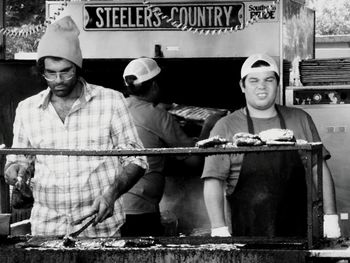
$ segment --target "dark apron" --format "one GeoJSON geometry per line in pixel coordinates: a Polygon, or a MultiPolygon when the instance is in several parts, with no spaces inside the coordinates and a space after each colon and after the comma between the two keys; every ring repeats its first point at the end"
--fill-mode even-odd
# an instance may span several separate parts
{"type": "MultiPolygon", "coordinates": [[[[297,151],[283,151],[279,152],[260,152],[246,153],[243,159],[242,165],[238,181],[233,194],[226,196],[231,208],[232,232],[232,236],[253,236],[276,237],[305,237],[307,226],[307,200],[306,191],[305,170],[299,155],[297,151]]],[[[252,120],[247,109],[247,120],[249,133],[254,134],[254,129],[252,120]]],[[[286,129],[286,125],[283,117],[276,106],[277,113],[280,121],[280,125],[282,129],[286,129]]]]}

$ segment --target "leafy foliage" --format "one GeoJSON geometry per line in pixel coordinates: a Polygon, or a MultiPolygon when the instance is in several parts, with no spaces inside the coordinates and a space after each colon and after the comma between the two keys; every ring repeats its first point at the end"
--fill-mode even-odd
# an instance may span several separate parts
{"type": "Polygon", "coordinates": [[[350,0],[309,0],[308,5],[316,11],[316,34],[321,35],[335,35],[350,34],[350,0]]]}
{"type": "Polygon", "coordinates": [[[32,0],[28,1],[12,0],[7,0],[6,3],[5,18],[5,22],[6,28],[12,31],[14,35],[6,36],[6,53],[5,55],[6,59],[13,59],[14,54],[20,52],[35,52],[37,47],[38,41],[43,32],[37,32],[29,34],[23,34],[20,32],[25,32],[33,28],[38,25],[42,24],[45,20],[45,0],[32,0]]]}
{"type": "Polygon", "coordinates": [[[6,26],[15,26],[19,27],[24,24],[37,24],[43,22],[45,18],[45,0],[30,0],[32,1],[7,0],[6,5],[6,26]]]}

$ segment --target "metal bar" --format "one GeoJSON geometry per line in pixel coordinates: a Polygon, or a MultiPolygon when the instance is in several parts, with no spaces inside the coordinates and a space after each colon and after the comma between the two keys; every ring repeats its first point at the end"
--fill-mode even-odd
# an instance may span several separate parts
{"type": "Polygon", "coordinates": [[[323,203],[323,156],[322,151],[318,151],[316,152],[317,158],[317,205],[316,209],[317,217],[317,223],[319,227],[318,231],[319,235],[319,239],[323,237],[323,203]]]}
{"type": "Polygon", "coordinates": [[[308,151],[306,153],[307,162],[306,163],[306,174],[307,194],[307,232],[308,248],[312,248],[314,244],[313,239],[313,200],[312,196],[313,196],[313,185],[312,164],[312,152],[308,151]]]}
{"type": "Polygon", "coordinates": [[[122,149],[100,150],[78,150],[64,149],[42,148],[6,148],[0,149],[0,155],[18,154],[29,155],[64,155],[87,156],[121,156],[164,155],[189,155],[193,154],[200,155],[225,154],[234,154],[252,152],[285,151],[305,150],[309,151],[317,149],[321,147],[321,142],[316,144],[311,144],[288,146],[251,146],[239,147],[221,148],[217,147],[205,148],[192,147],[182,148],[157,148],[135,149],[122,149]]]}

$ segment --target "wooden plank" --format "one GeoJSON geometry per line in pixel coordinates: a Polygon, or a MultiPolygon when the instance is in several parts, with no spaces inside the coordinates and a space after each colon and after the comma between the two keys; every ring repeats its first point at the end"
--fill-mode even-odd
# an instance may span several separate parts
{"type": "Polygon", "coordinates": [[[0,236],[6,236],[10,234],[10,222],[11,214],[7,213],[8,214],[0,214],[0,236]]]}
{"type": "MultiPolygon", "coordinates": [[[[4,168],[5,162],[6,160],[4,155],[0,156],[0,213],[9,213],[10,211],[10,203],[9,190],[9,186],[5,183],[4,176],[4,168]]],[[[0,131],[0,144],[3,144],[4,142],[4,136],[2,136],[2,131],[0,131]]]]}
{"type": "Polygon", "coordinates": [[[309,258],[329,258],[346,259],[350,259],[350,249],[343,248],[345,249],[325,249],[313,250],[309,250],[307,256],[309,258]]]}

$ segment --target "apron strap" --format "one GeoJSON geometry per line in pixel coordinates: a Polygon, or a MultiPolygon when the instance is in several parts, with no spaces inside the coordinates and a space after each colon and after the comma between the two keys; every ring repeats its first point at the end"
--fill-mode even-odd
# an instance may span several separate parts
{"type": "MultiPolygon", "coordinates": [[[[244,108],[246,109],[247,118],[248,130],[249,133],[253,134],[255,133],[254,128],[253,122],[249,112],[248,107],[244,108]]],[[[286,129],[286,124],[284,119],[281,113],[276,104],[275,103],[275,108],[277,113],[278,119],[279,117],[280,125],[281,129],[286,129]]]]}

